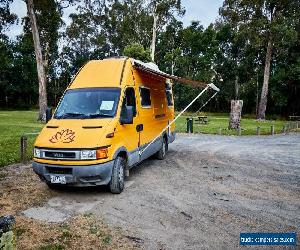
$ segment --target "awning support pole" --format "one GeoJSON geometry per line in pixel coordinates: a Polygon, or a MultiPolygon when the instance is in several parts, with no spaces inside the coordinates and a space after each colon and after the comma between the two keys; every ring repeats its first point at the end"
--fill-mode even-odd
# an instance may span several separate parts
{"type": "Polygon", "coordinates": [[[207,103],[219,92],[215,92],[208,100],[208,101],[201,106],[196,112],[197,113],[201,110],[202,110],[203,107],[207,105],[207,103]]]}
{"type": "Polygon", "coordinates": [[[178,115],[177,115],[175,119],[168,124],[150,143],[141,151],[139,151],[139,155],[141,156],[144,151],[155,141],[159,138],[162,133],[167,129],[170,128],[171,125],[186,111],[200,96],[212,86],[208,85],[191,101],[178,115]]]}

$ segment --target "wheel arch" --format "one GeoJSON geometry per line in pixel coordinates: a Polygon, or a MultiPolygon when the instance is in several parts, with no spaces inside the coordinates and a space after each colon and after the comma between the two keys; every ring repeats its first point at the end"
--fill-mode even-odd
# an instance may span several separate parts
{"type": "Polygon", "coordinates": [[[128,157],[129,155],[127,149],[125,147],[121,147],[117,149],[114,154],[113,159],[115,159],[119,156],[122,157],[128,161],[128,157]]]}

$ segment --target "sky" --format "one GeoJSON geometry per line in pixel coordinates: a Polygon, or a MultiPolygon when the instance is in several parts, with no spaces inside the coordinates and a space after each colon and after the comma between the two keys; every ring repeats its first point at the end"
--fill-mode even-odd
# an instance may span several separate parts
{"type": "MultiPolygon", "coordinates": [[[[222,5],[223,0],[182,0],[182,4],[186,10],[185,16],[179,19],[183,22],[184,26],[188,26],[191,22],[196,20],[200,22],[205,28],[216,19],[218,15],[218,10],[222,5]]],[[[26,6],[23,0],[14,0],[11,6],[12,12],[18,15],[19,19],[19,24],[14,25],[10,26],[10,30],[4,33],[9,35],[10,38],[14,39],[16,36],[21,34],[22,32],[21,18],[26,15],[26,6]]],[[[73,13],[74,8],[66,9],[63,18],[66,24],[70,23],[68,16],[72,11],[73,13]]]]}

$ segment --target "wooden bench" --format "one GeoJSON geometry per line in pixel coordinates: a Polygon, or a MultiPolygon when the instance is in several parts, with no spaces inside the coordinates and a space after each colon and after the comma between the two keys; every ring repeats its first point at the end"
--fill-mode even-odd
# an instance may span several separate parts
{"type": "Polygon", "coordinates": [[[200,124],[207,124],[208,122],[208,117],[206,116],[198,116],[197,118],[199,119],[197,120],[199,123],[200,124]]]}

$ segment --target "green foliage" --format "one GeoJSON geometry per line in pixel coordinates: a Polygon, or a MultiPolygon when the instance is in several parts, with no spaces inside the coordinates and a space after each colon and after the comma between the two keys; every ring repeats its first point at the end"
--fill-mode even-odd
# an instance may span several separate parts
{"type": "MultiPolygon", "coordinates": [[[[281,0],[277,1],[269,0],[256,0],[252,1],[244,0],[225,0],[223,6],[220,10],[221,20],[217,25],[225,40],[221,40],[222,55],[230,55],[224,58],[226,62],[234,66],[230,67],[236,75],[240,77],[240,81],[245,87],[245,92],[241,94],[242,99],[251,97],[251,92],[259,92],[255,89],[255,84],[252,84],[253,88],[249,88],[253,82],[258,81],[262,86],[263,78],[263,68],[266,62],[266,49],[268,41],[271,41],[272,48],[272,60],[270,80],[269,102],[271,104],[269,109],[270,113],[278,112],[283,113],[297,113],[296,109],[300,107],[300,101],[297,103],[293,102],[295,96],[299,91],[299,86],[295,78],[287,84],[287,79],[290,74],[287,73],[287,60],[289,66],[295,63],[295,58],[299,57],[299,52],[292,55],[290,52],[291,48],[299,46],[299,36],[300,2],[296,0],[281,0]],[[290,103],[294,103],[292,110],[286,110],[290,103]],[[228,31],[228,35],[224,32],[224,28],[228,31]]],[[[247,111],[254,112],[248,108],[248,103],[253,105],[253,100],[246,102],[247,111]]]]}
{"type": "Polygon", "coordinates": [[[2,33],[6,29],[8,29],[8,26],[16,22],[17,17],[16,15],[10,12],[10,4],[11,4],[13,0],[1,0],[0,3],[0,39],[4,39],[8,37],[2,33]]]}
{"type": "Polygon", "coordinates": [[[123,54],[126,56],[134,58],[140,60],[144,62],[150,62],[151,60],[150,54],[150,50],[149,49],[145,50],[143,46],[139,44],[135,43],[136,44],[129,45],[124,48],[124,50],[123,54]]]}
{"type": "MultiPolygon", "coordinates": [[[[186,27],[176,18],[185,12],[180,0],[94,0],[76,1],[34,0],[36,14],[41,38],[43,53],[48,61],[46,66],[48,77],[48,99],[50,105],[56,106],[62,93],[78,70],[89,60],[124,55],[150,62],[149,51],[152,35],[153,13],[158,16],[157,42],[155,60],[161,70],[176,75],[206,82],[212,81],[222,89],[220,93],[203,111],[216,111],[229,112],[230,100],[235,98],[235,80],[238,76],[239,98],[244,100],[243,112],[256,113],[257,98],[261,90],[268,36],[272,33],[274,44],[267,113],[272,114],[299,114],[300,106],[299,90],[300,76],[300,68],[299,1],[289,0],[271,1],[225,0],[220,11],[220,18],[206,29],[197,20],[186,27]],[[63,26],[62,15],[68,4],[77,3],[76,12],[70,14],[71,23],[63,26]],[[215,73],[212,68],[221,75],[214,78],[215,73]],[[271,21],[270,12],[274,16],[271,21]],[[220,82],[220,76],[224,81],[220,82]]],[[[14,41],[9,41],[2,32],[17,20],[9,9],[12,0],[0,2],[0,33],[0,107],[17,108],[36,107],[38,99],[38,88],[35,58],[31,33],[27,16],[22,21],[25,31],[14,41]]],[[[180,110],[193,98],[200,89],[175,83],[174,88],[175,107],[180,110]]],[[[191,110],[196,111],[208,96],[207,95],[192,106],[191,110]]]]}

